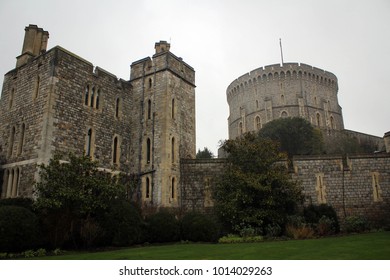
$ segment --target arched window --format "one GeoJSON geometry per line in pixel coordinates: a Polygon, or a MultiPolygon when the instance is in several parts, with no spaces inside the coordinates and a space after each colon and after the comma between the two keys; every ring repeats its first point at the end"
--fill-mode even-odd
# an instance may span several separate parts
{"type": "Polygon", "coordinates": [[[173,120],[175,117],[175,100],[173,97],[172,101],[171,116],[173,120]]]}
{"type": "Polygon", "coordinates": [[[119,162],[119,141],[117,136],[115,136],[113,140],[113,162],[114,164],[118,164],[119,162]]]}
{"type": "MultiPolygon", "coordinates": [[[[87,133],[86,144],[86,156],[91,156],[92,144],[92,129],[90,129],[92,128],[88,129],[87,133]]],[[[115,164],[115,161],[114,162],[115,164]]]]}
{"type": "Polygon", "coordinates": [[[95,108],[98,109],[99,109],[100,103],[99,105],[100,101],[100,89],[97,90],[96,99],[95,108]]]}
{"type": "Polygon", "coordinates": [[[90,107],[94,107],[94,103],[95,93],[95,87],[92,88],[92,89],[90,101],[90,107]]]}
{"type": "Polygon", "coordinates": [[[174,163],[175,157],[175,138],[173,137],[171,141],[171,153],[172,163],[174,163]]]}
{"type": "Polygon", "coordinates": [[[33,100],[34,100],[38,97],[39,93],[40,81],[40,76],[38,75],[36,79],[34,90],[33,96],[33,100]]]}
{"type": "Polygon", "coordinates": [[[256,107],[258,110],[259,106],[259,102],[260,101],[256,100],[256,107]]]}
{"type": "Polygon", "coordinates": [[[149,88],[152,88],[152,80],[153,79],[149,78],[149,88]]]}
{"type": "Polygon", "coordinates": [[[146,155],[147,164],[148,163],[150,163],[151,159],[151,141],[149,137],[147,140],[146,155]]]}
{"type": "Polygon", "coordinates": [[[335,129],[334,119],[332,115],[330,118],[330,125],[331,129],[335,129]]]}
{"type": "Polygon", "coordinates": [[[1,193],[1,199],[6,198],[7,196],[7,191],[8,183],[9,173],[10,173],[8,169],[7,169],[4,171],[3,182],[1,193]]]}
{"type": "Polygon", "coordinates": [[[12,189],[11,197],[17,197],[18,193],[19,182],[20,172],[19,168],[16,168],[14,171],[14,176],[13,180],[12,189]]]}
{"type": "Polygon", "coordinates": [[[175,199],[175,178],[172,178],[171,187],[171,198],[174,199],[175,199]]]}
{"type": "Polygon", "coordinates": [[[281,118],[287,118],[288,117],[288,113],[286,111],[282,111],[281,114],[281,118]]]}
{"type": "Polygon", "coordinates": [[[146,198],[150,198],[150,180],[148,176],[146,179],[146,185],[145,196],[146,198]]]}
{"type": "Polygon", "coordinates": [[[150,99],[148,100],[147,113],[147,118],[150,119],[151,119],[151,111],[152,103],[150,99]]]}
{"type": "Polygon", "coordinates": [[[89,103],[89,87],[87,84],[85,91],[84,99],[84,103],[87,107],[89,103]]]}
{"type": "Polygon", "coordinates": [[[260,130],[261,128],[261,118],[258,116],[256,116],[255,119],[255,128],[256,130],[260,130]]]}
{"type": "Polygon", "coordinates": [[[15,136],[16,130],[14,125],[11,129],[9,141],[9,144],[8,157],[11,157],[13,152],[13,146],[15,138],[15,136]]]}
{"type": "Polygon", "coordinates": [[[319,113],[317,113],[316,116],[316,122],[318,127],[322,126],[321,125],[321,118],[319,113]]]}
{"type": "Polygon", "coordinates": [[[281,98],[281,103],[284,104],[285,104],[285,97],[282,93],[281,98]]]}
{"type": "Polygon", "coordinates": [[[118,118],[119,118],[120,106],[120,100],[119,96],[116,100],[115,111],[115,117],[118,118]]]}
{"type": "Polygon", "coordinates": [[[18,154],[19,156],[22,152],[23,147],[24,143],[25,128],[25,124],[24,123],[21,125],[20,134],[19,143],[18,150],[18,154]]]}

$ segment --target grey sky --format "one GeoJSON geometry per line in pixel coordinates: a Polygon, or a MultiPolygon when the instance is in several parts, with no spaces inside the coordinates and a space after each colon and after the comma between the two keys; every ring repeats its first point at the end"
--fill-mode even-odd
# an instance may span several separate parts
{"type": "Polygon", "coordinates": [[[308,0],[279,1],[275,0],[247,0],[231,1],[205,0],[182,1],[176,0],[124,1],[81,1],[69,0],[65,1],[43,0],[26,1],[16,0],[0,0],[0,23],[2,30],[0,45],[0,84],[4,74],[15,67],[16,57],[20,54],[24,35],[24,27],[34,23],[50,32],[49,48],[59,45],[125,80],[129,79],[130,64],[134,61],[154,54],[154,42],[161,40],[171,41],[171,51],[196,69],[196,80],[197,148],[209,147],[216,154],[219,140],[227,138],[228,107],[225,94],[227,86],[236,78],[258,67],[280,62],[279,37],[283,43],[284,62],[302,62],[332,72],[339,78],[339,102],[343,109],[345,128],[379,136],[390,130],[390,94],[387,83],[390,77],[390,0],[351,1],[335,0],[318,1],[308,0]]]}

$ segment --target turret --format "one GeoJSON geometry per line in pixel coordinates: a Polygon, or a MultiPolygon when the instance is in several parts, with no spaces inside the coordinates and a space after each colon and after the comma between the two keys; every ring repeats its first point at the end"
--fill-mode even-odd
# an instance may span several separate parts
{"type": "Polygon", "coordinates": [[[17,57],[16,67],[22,66],[34,58],[38,56],[46,51],[49,35],[48,31],[45,31],[41,28],[36,25],[31,24],[25,28],[25,34],[23,46],[21,55],[17,57]]]}

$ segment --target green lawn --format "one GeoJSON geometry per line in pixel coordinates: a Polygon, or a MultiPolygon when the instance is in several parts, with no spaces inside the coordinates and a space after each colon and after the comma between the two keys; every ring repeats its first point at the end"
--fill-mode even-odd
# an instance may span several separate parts
{"type": "Polygon", "coordinates": [[[304,240],[277,241],[257,243],[235,244],[182,244],[138,247],[109,251],[90,253],[83,252],[71,253],[60,256],[47,257],[43,259],[82,260],[205,260],[229,260],[227,259],[248,260],[264,259],[271,260],[354,260],[369,260],[390,259],[390,232],[377,232],[375,233],[359,234],[346,236],[304,240]]]}

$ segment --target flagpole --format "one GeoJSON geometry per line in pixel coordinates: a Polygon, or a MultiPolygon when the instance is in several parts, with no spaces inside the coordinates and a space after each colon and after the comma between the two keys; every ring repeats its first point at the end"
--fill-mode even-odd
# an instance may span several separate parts
{"type": "Polygon", "coordinates": [[[280,47],[281,55],[282,67],[284,63],[283,59],[283,55],[282,46],[281,39],[279,39],[280,43],[280,47]]]}

